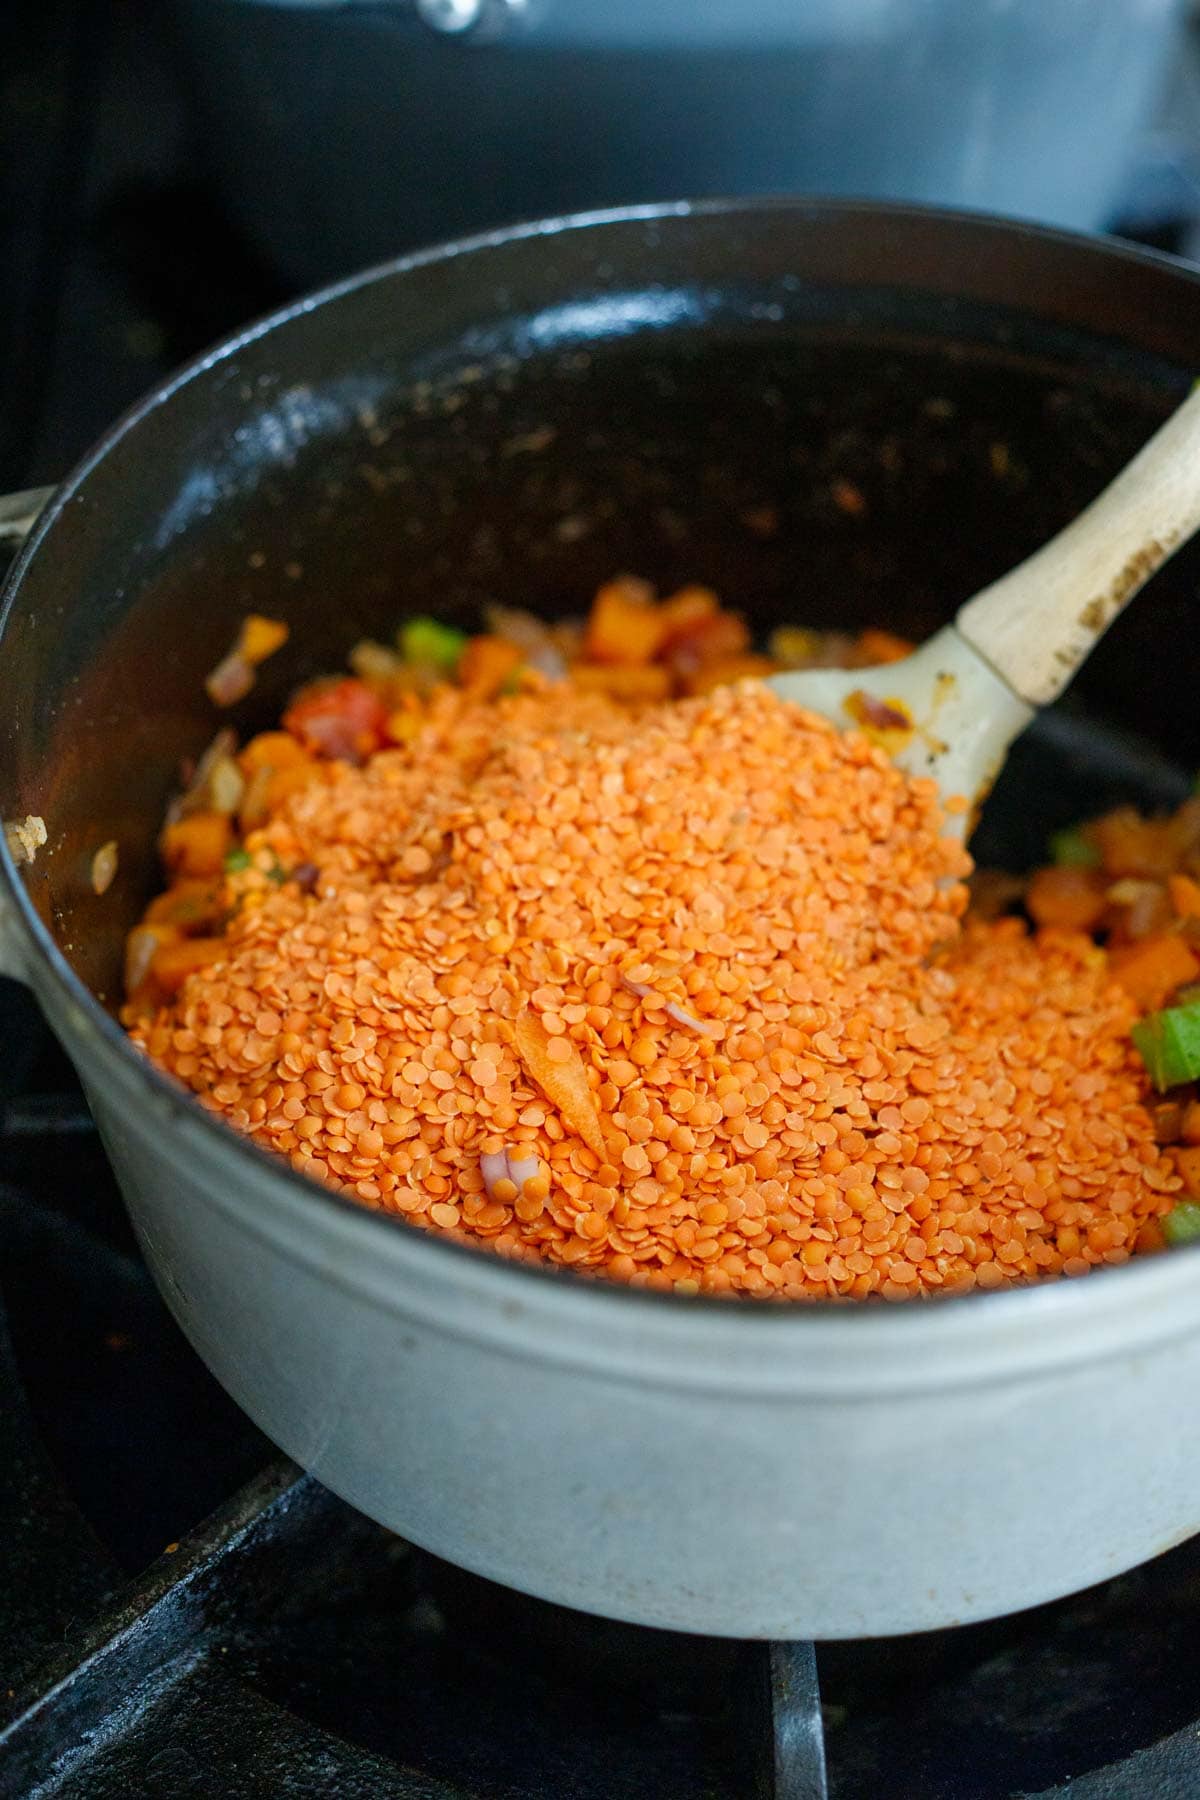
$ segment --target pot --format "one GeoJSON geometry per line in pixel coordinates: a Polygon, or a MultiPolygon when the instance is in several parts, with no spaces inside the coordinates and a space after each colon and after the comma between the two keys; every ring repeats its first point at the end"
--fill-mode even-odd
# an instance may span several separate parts
{"type": "MultiPolygon", "coordinates": [[[[395,262],[303,301],[220,346],[150,396],[87,457],[46,508],[10,576],[0,627],[0,805],[7,820],[39,814],[50,835],[32,868],[0,868],[4,965],[28,981],[77,1066],[155,1279],[194,1347],[262,1429],[343,1498],[445,1559],[562,1604],[647,1624],[746,1637],[854,1637],[939,1627],[1023,1608],[1118,1573],[1200,1529],[1200,1263],[1186,1250],[1065,1282],[926,1305],[799,1308],[660,1296],[528,1269],[431,1237],[308,1183],[230,1132],[134,1053],[115,1021],[122,939],[155,882],[154,835],[181,756],[198,752],[215,728],[202,683],[250,609],[287,617],[292,637],[232,721],[249,731],[276,715],[289,688],[415,610],[467,621],[483,599],[579,611],[600,579],[628,567],[664,584],[706,579],[759,622],[885,624],[919,636],[1076,513],[1186,391],[1200,334],[1200,275],[1132,249],[969,217],[851,205],[761,202],[656,208],[543,223],[395,262]],[[109,838],[121,846],[117,881],[101,899],[90,888],[91,855],[109,838]],[[867,512],[848,517],[830,496],[842,478],[862,488],[867,512]]],[[[1180,555],[1098,651],[1080,688],[1119,730],[1096,734],[1055,713],[1005,776],[983,829],[1011,862],[1036,857],[1044,831],[1092,802],[1177,796],[1200,755],[1190,617],[1199,566],[1195,549],[1180,555]]]]}

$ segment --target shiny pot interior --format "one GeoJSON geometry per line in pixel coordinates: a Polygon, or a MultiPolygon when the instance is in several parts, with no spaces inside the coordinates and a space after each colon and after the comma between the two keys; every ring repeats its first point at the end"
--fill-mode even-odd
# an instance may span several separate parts
{"type": "MultiPolygon", "coordinates": [[[[153,839],[181,757],[197,753],[218,724],[201,683],[250,609],[287,618],[292,638],[229,721],[244,731],[271,720],[297,681],[337,666],[360,635],[389,636],[409,611],[470,622],[487,600],[577,614],[600,579],[630,569],[661,584],[706,581],[764,629],[780,619],[816,625],[880,623],[918,637],[1075,514],[1187,390],[1200,329],[1200,280],[1176,264],[1092,241],[952,215],[860,206],[753,203],[555,223],[387,267],[302,304],[205,359],[144,405],[75,475],[11,582],[3,633],[0,799],[5,816],[43,815],[51,840],[27,878],[31,900],[76,975],[110,1008],[118,999],[122,940],[156,878],[153,839]],[[120,843],[119,877],[102,900],[90,890],[91,855],[109,838],[120,843]],[[840,482],[862,492],[861,513],[838,506],[840,482]]],[[[1013,759],[976,843],[981,855],[1019,865],[1037,857],[1048,829],[1109,798],[1175,799],[1200,752],[1188,635],[1200,553],[1194,544],[1163,573],[1095,655],[1066,711],[1013,759]],[[1141,746],[1071,724],[1080,708],[1144,739],[1141,746]]]]}

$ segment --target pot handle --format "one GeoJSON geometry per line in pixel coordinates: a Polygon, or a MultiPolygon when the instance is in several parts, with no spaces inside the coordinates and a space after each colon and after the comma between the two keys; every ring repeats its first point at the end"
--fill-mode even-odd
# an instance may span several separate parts
{"type": "MultiPolygon", "coordinates": [[[[55,491],[51,486],[0,497],[0,559],[5,559],[20,548],[55,491]]],[[[0,886],[0,974],[20,981],[26,980],[24,960],[20,947],[20,935],[12,915],[12,903],[0,886]]],[[[19,848],[20,840],[15,838],[15,828],[24,822],[13,821],[14,840],[19,848]]],[[[10,828],[6,825],[6,838],[10,828]]]]}

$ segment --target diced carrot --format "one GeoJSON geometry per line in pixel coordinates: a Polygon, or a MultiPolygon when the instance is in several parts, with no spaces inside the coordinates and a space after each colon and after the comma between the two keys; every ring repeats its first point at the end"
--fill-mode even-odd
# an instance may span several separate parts
{"type": "Polygon", "coordinates": [[[306,786],[320,776],[324,764],[306,752],[304,746],[288,733],[263,733],[248,744],[242,755],[242,766],[248,778],[239,809],[239,824],[243,833],[257,829],[288,796],[306,786]]]}
{"type": "Polygon", "coordinates": [[[275,770],[309,761],[308,756],[302,744],[289,731],[268,731],[259,734],[247,742],[237,759],[243,773],[247,778],[265,766],[275,770]]]}
{"type": "Polygon", "coordinates": [[[1137,1252],[1145,1254],[1161,1251],[1166,1248],[1166,1239],[1158,1218],[1149,1218],[1142,1223],[1137,1234],[1134,1247],[1137,1252]]]}
{"type": "Polygon", "coordinates": [[[376,694],[363,682],[353,678],[343,678],[328,682],[314,683],[296,696],[283,718],[283,724],[312,754],[332,759],[362,762],[385,740],[387,711],[376,694]]]}
{"type": "Polygon", "coordinates": [[[1200,1146],[1177,1146],[1171,1151],[1177,1172],[1183,1181],[1186,1194],[1189,1198],[1200,1199],[1200,1146]]]}
{"type": "Polygon", "coordinates": [[[706,694],[718,687],[748,678],[764,679],[778,670],[778,665],[770,658],[750,653],[720,657],[703,663],[695,673],[684,678],[683,685],[686,693],[693,696],[706,694]]]}
{"type": "Polygon", "coordinates": [[[265,811],[268,815],[278,809],[288,797],[322,778],[322,765],[314,759],[308,759],[304,762],[279,769],[272,770],[266,780],[262,798],[265,811]]]}
{"type": "Polygon", "coordinates": [[[399,709],[389,714],[386,724],[386,734],[389,741],[395,744],[412,743],[420,734],[424,721],[420,712],[399,709]]]}
{"type": "Polygon", "coordinates": [[[1063,865],[1040,868],[1030,882],[1026,897],[1027,907],[1036,924],[1043,927],[1067,930],[1090,931],[1098,924],[1106,906],[1104,881],[1088,869],[1080,866],[1063,865]]]}
{"type": "Polygon", "coordinates": [[[877,665],[889,664],[903,659],[913,653],[915,646],[912,642],[891,632],[877,628],[867,628],[860,635],[857,648],[860,653],[870,664],[877,665]]]}
{"type": "Polygon", "coordinates": [[[150,965],[151,979],[164,995],[170,996],[180,989],[189,974],[217,962],[229,953],[225,939],[218,937],[202,937],[179,940],[164,944],[155,954],[150,965]]]}
{"type": "Polygon", "coordinates": [[[221,916],[220,887],[211,880],[191,878],[180,881],[155,898],[146,910],[143,923],[173,926],[185,934],[193,934],[211,927],[221,916]]]}
{"type": "Polygon", "coordinates": [[[679,637],[685,635],[703,621],[715,616],[720,610],[718,596],[710,589],[696,585],[689,585],[663,600],[658,609],[662,630],[662,646],[668,646],[679,637]]]}
{"type": "Polygon", "coordinates": [[[1186,1144],[1200,1146],[1200,1101],[1194,1098],[1188,1101],[1184,1109],[1180,1135],[1186,1144]]]}
{"type": "Polygon", "coordinates": [[[585,638],[585,653],[590,661],[635,664],[652,661],[664,641],[665,629],[661,609],[656,605],[649,585],[630,576],[603,585],[598,591],[589,616],[585,638]]]}
{"type": "Polygon", "coordinates": [[[577,689],[604,693],[618,701],[651,701],[664,698],[671,692],[672,682],[670,671],[660,664],[614,664],[578,663],[571,668],[571,681],[577,689]]]}
{"type": "Polygon", "coordinates": [[[503,638],[488,634],[482,634],[469,639],[459,661],[457,672],[458,683],[473,700],[482,701],[494,698],[523,662],[523,653],[519,647],[503,638]]]}
{"type": "Polygon", "coordinates": [[[1098,849],[1104,869],[1113,876],[1139,876],[1163,879],[1173,871],[1178,860],[1177,834],[1173,831],[1171,821],[1142,818],[1132,807],[1123,807],[1093,822],[1088,826],[1088,836],[1098,849]]]}
{"type": "Polygon", "coordinates": [[[165,827],[161,839],[162,859],[175,878],[198,878],[215,876],[220,873],[231,842],[232,830],[229,819],[224,815],[211,811],[197,811],[165,827]]]}
{"type": "Polygon", "coordinates": [[[255,614],[250,614],[243,620],[237,648],[239,653],[244,660],[256,666],[272,655],[286,643],[289,636],[289,628],[286,623],[255,614]]]}
{"type": "Polygon", "coordinates": [[[1200,969],[1200,958],[1179,936],[1167,934],[1145,939],[1109,954],[1109,966],[1114,977],[1144,1011],[1153,1011],[1162,1007],[1178,987],[1195,978],[1200,969]]]}
{"type": "Polygon", "coordinates": [[[580,1052],[570,1038],[552,1040],[559,1048],[557,1058],[550,1054],[551,1037],[538,1014],[527,1007],[515,1020],[514,1031],[517,1051],[529,1074],[560,1113],[566,1125],[604,1162],[607,1151],[599,1113],[580,1052]]]}
{"type": "Polygon", "coordinates": [[[1200,884],[1186,874],[1179,873],[1168,876],[1167,886],[1171,903],[1177,916],[1184,919],[1200,918],[1200,884]]]}

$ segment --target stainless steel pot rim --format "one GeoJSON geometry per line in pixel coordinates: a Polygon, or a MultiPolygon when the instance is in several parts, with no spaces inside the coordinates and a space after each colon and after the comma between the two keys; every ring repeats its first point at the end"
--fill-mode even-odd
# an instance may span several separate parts
{"type": "MultiPolygon", "coordinates": [[[[451,1333],[636,1380],[784,1398],[804,1393],[840,1399],[1013,1378],[1158,1343],[1200,1326],[1200,1252],[1186,1250],[1092,1273],[1086,1278],[902,1306],[826,1304],[788,1306],[652,1293],[519,1264],[411,1228],[302,1177],[223,1124],[144,1058],[71,968],[32,906],[0,834],[0,896],[20,922],[33,988],[69,1043],[90,1039],[105,1055],[104,1075],[120,1083],[123,1109],[143,1132],[152,1120],[178,1137],[182,1148],[217,1167],[216,1201],[255,1233],[389,1310],[438,1323],[451,1333]],[[252,1207],[230,1179],[240,1173],[255,1196],[252,1207]]],[[[871,214],[895,230],[935,218],[968,231],[1048,242],[1094,258],[1098,265],[1135,262],[1195,283],[1200,274],[1168,255],[1101,238],[961,211],[881,202],[769,197],[675,202],[593,211],[518,224],[386,261],[282,307],[201,354],[118,419],[61,485],[15,562],[0,597],[0,640],[24,574],[97,464],[144,419],[192,381],[290,320],[369,285],[427,266],[536,238],[608,227],[657,227],[688,218],[752,219],[766,212],[816,220],[871,214]]]]}

